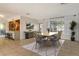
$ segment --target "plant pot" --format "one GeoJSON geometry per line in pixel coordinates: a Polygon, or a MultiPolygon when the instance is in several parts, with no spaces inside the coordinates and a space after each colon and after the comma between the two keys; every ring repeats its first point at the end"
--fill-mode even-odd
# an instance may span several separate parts
{"type": "Polygon", "coordinates": [[[71,37],[71,41],[75,41],[75,37],[71,37]]]}
{"type": "Polygon", "coordinates": [[[75,34],[75,32],[72,32],[71,35],[74,36],[75,34]]]}

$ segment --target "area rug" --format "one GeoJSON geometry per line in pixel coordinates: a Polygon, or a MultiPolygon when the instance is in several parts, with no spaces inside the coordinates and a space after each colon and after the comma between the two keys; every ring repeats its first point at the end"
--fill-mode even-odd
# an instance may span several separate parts
{"type": "Polygon", "coordinates": [[[65,40],[61,40],[59,41],[60,43],[59,47],[52,47],[54,46],[49,47],[45,47],[40,49],[39,47],[37,48],[35,48],[35,46],[36,42],[34,42],[30,44],[22,46],[22,47],[31,51],[40,55],[41,56],[57,56],[61,47],[63,44],[65,40]]]}

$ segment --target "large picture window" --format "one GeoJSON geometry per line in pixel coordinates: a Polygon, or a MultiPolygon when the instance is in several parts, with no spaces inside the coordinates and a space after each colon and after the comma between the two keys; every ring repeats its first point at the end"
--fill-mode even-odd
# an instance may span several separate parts
{"type": "Polygon", "coordinates": [[[64,29],[64,21],[50,21],[50,31],[52,32],[59,31],[63,31],[64,29]]]}
{"type": "Polygon", "coordinates": [[[4,23],[0,23],[0,35],[5,35],[5,27],[4,23]]]}

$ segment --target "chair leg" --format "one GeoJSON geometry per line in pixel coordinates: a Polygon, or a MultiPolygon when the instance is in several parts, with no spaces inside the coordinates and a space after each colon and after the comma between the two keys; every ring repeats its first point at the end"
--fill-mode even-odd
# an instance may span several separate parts
{"type": "Polygon", "coordinates": [[[47,51],[47,47],[46,49],[45,53],[46,51],[46,56],[48,56],[47,51]]]}
{"type": "Polygon", "coordinates": [[[55,56],[57,56],[57,51],[55,47],[55,56]]]}
{"type": "Polygon", "coordinates": [[[38,45],[37,41],[35,44],[35,47],[33,48],[37,49],[38,45]]]}
{"type": "Polygon", "coordinates": [[[57,45],[57,46],[61,46],[60,42],[58,40],[57,45]]]}

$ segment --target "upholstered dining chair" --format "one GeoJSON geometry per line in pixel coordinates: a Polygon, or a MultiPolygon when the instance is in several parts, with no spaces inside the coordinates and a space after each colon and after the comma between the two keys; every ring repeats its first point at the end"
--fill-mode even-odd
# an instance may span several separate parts
{"type": "Polygon", "coordinates": [[[43,51],[45,51],[45,55],[47,55],[47,48],[45,48],[46,46],[45,45],[47,44],[47,40],[46,37],[38,34],[37,33],[35,38],[36,42],[33,48],[38,49],[38,52],[42,51],[42,49],[46,49],[43,51]]]}
{"type": "Polygon", "coordinates": [[[43,48],[47,41],[45,37],[41,35],[37,35],[36,40],[36,48],[37,48],[39,44],[39,48],[43,48]]]}
{"type": "Polygon", "coordinates": [[[53,46],[57,46],[61,43],[59,41],[61,38],[62,31],[58,31],[58,34],[52,35],[50,38],[50,40],[53,46]]]}
{"type": "Polygon", "coordinates": [[[57,35],[58,39],[61,39],[62,31],[58,31],[58,37],[57,35]]]}

